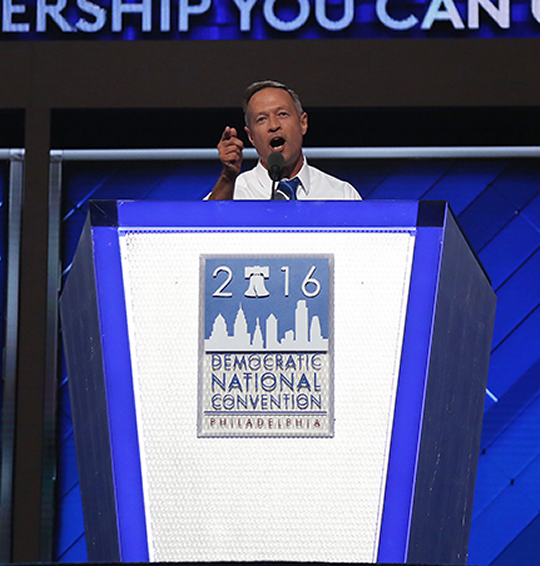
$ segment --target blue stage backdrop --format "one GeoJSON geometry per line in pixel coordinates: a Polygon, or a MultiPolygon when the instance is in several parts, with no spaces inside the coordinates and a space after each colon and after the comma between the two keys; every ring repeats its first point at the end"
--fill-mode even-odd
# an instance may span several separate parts
{"type": "MultiPolygon", "coordinates": [[[[469,563],[479,565],[498,564],[510,566],[529,565],[540,552],[540,406],[540,163],[536,160],[403,160],[311,161],[325,170],[353,183],[365,199],[424,199],[449,201],[471,243],[486,268],[499,298],[494,335],[471,537],[469,563]]],[[[105,163],[65,163],[63,174],[63,268],[68,272],[90,199],[116,199],[183,200],[200,199],[209,192],[220,170],[217,162],[105,163]]],[[[60,384],[60,412],[58,494],[55,561],[77,562],[86,560],[84,529],[65,371],[60,384]]]]}

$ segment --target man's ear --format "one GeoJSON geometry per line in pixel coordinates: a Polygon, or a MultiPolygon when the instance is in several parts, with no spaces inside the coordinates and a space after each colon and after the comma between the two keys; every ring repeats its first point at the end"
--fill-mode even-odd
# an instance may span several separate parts
{"type": "Polygon", "coordinates": [[[245,126],[244,129],[248,137],[248,138],[252,145],[253,145],[253,138],[250,130],[248,126],[245,126]]]}
{"type": "Polygon", "coordinates": [[[308,129],[308,116],[306,112],[304,112],[300,117],[301,128],[302,130],[302,134],[305,135],[308,129]]]}

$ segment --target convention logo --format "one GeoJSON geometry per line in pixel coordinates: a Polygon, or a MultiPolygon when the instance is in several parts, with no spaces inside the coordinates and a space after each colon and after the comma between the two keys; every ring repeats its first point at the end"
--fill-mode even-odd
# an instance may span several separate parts
{"type": "Polygon", "coordinates": [[[281,256],[201,256],[201,288],[198,435],[204,437],[258,436],[263,437],[294,436],[333,437],[333,255],[285,255],[281,256]]]}

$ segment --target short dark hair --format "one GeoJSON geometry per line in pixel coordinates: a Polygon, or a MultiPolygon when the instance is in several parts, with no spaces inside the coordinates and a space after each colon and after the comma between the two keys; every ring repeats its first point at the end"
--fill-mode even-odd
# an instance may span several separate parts
{"type": "Polygon", "coordinates": [[[283,83],[273,80],[261,80],[254,82],[248,86],[244,94],[242,105],[242,107],[244,114],[245,123],[247,124],[247,116],[248,106],[251,99],[256,93],[267,88],[278,88],[286,91],[291,96],[294,105],[300,117],[304,112],[300,99],[294,90],[283,83]]]}

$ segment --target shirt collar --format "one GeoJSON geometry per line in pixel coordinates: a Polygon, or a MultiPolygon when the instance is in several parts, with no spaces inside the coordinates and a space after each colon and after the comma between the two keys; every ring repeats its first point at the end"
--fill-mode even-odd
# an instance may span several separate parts
{"type": "MultiPolygon", "coordinates": [[[[269,195],[272,189],[272,181],[269,176],[268,171],[263,165],[260,159],[255,169],[255,170],[258,181],[269,195]]],[[[310,185],[309,180],[309,170],[306,158],[303,156],[303,164],[299,172],[295,177],[300,180],[299,190],[302,190],[305,195],[309,195],[309,189],[310,185]]]]}

